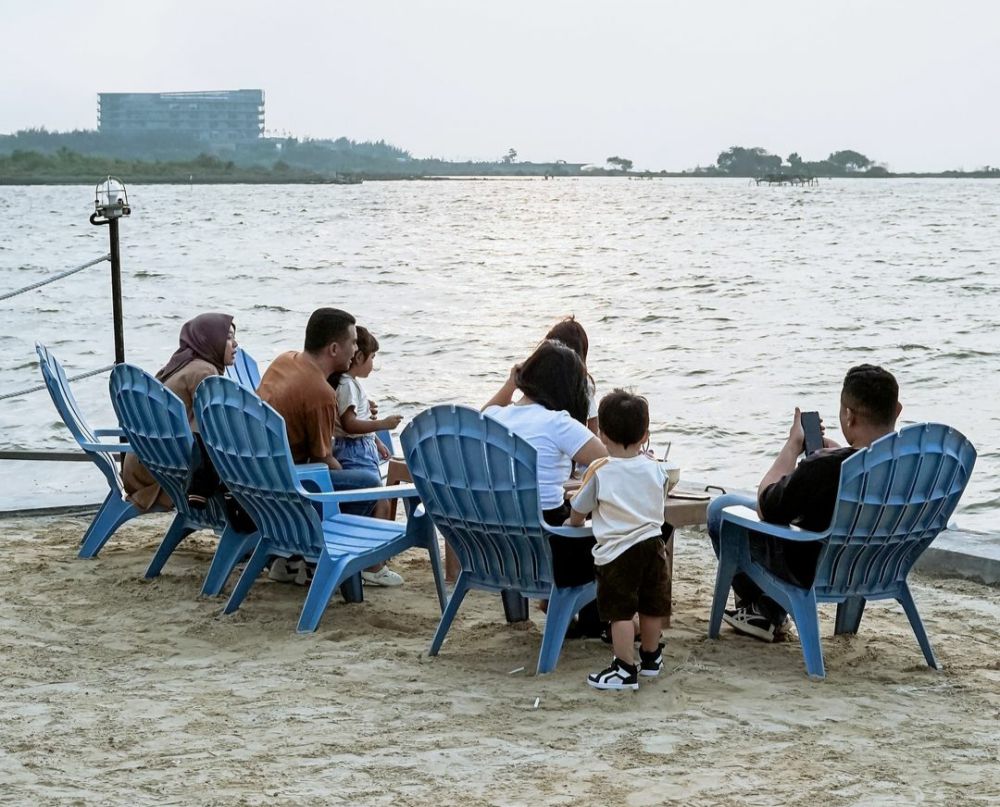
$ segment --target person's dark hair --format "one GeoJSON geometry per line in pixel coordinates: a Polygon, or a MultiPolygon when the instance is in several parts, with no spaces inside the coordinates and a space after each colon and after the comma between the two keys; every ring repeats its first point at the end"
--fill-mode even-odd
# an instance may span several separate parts
{"type": "Polygon", "coordinates": [[[649,415],[648,402],[644,397],[633,394],[621,389],[615,389],[601,399],[598,409],[598,422],[601,433],[610,440],[627,448],[642,441],[648,429],[649,423],[649,415]]]}
{"type": "Polygon", "coordinates": [[[845,377],[841,397],[842,403],[859,414],[866,421],[875,426],[894,426],[898,401],[898,384],[894,376],[882,367],[869,364],[863,364],[850,368],[845,377]]]}
{"type": "Polygon", "coordinates": [[[357,326],[356,330],[357,334],[357,353],[362,354],[366,357],[378,352],[380,346],[378,340],[368,329],[363,326],[357,326]]]}
{"type": "Polygon", "coordinates": [[[558,341],[544,340],[521,366],[515,376],[516,386],[532,400],[550,410],[568,412],[576,421],[586,424],[588,412],[588,401],[586,368],[577,352],[558,341]]]}
{"type": "Polygon", "coordinates": [[[306,327],[304,351],[315,353],[325,348],[332,343],[341,341],[345,337],[349,327],[355,324],[356,320],[352,315],[343,310],[331,308],[321,308],[314,311],[310,317],[306,327]]]}
{"type": "Polygon", "coordinates": [[[575,320],[575,315],[570,315],[552,327],[544,338],[561,342],[575,351],[586,365],[589,349],[589,342],[586,332],[581,324],[575,320]]]}

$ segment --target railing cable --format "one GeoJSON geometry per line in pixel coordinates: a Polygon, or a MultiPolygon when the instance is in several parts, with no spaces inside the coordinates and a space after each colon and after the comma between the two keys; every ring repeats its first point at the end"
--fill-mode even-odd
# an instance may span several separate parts
{"type": "MultiPolygon", "coordinates": [[[[25,395],[39,391],[47,388],[45,383],[21,390],[0,395],[0,401],[25,395]]],[[[68,378],[66,382],[72,382],[80,380],[107,372],[114,368],[114,364],[79,374],[68,378]]]]}
{"type": "Polygon", "coordinates": [[[111,254],[109,253],[79,266],[75,267],[19,289],[0,295],[0,302],[27,292],[57,281],[100,263],[111,259],[111,254]]]}

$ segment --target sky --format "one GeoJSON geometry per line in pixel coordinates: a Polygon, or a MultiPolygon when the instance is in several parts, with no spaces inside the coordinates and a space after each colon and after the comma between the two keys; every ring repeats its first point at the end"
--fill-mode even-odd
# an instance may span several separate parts
{"type": "Polygon", "coordinates": [[[637,168],[678,170],[712,163],[729,145],[761,146],[774,153],[820,160],[835,150],[854,149],[898,171],[1000,166],[1000,3],[993,0],[675,0],[578,0],[436,1],[234,0],[111,2],[104,0],[0,0],[0,133],[40,126],[53,130],[96,127],[97,92],[262,88],[266,95],[267,134],[386,140],[420,157],[494,160],[514,147],[522,160],[602,163],[613,154],[632,159],[637,168]]]}

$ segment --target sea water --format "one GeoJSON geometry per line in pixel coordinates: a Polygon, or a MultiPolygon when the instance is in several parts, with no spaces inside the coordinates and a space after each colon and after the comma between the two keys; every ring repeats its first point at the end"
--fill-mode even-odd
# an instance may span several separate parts
{"type": "MultiPolygon", "coordinates": [[[[358,186],[129,186],[133,215],[121,223],[126,359],[154,373],[174,350],[181,324],[202,310],[234,313],[240,341],[263,365],[283,350],[300,348],[308,314],[319,305],[347,308],[379,338],[382,348],[367,388],[383,412],[411,417],[430,404],[454,402],[480,407],[559,318],[574,313],[591,337],[589,368],[601,394],[619,386],[635,389],[650,401],[654,446],[672,444],[671,459],[682,464],[682,478],[753,489],[784,442],[794,406],[820,411],[830,436],[839,438],[838,399],[844,372],[867,361],[888,367],[901,382],[902,422],[942,421],[964,432],[979,449],[978,465],[954,520],[965,530],[996,531],[1000,512],[1000,338],[995,325],[1000,298],[1000,184],[987,180],[830,180],[811,187],[757,187],[742,180],[568,178],[556,179],[367,182],[358,186]]],[[[114,357],[109,268],[106,263],[0,304],[0,394],[40,383],[33,342],[44,342],[72,374],[110,364],[114,357]]],[[[107,228],[90,226],[92,187],[0,187],[0,295],[107,252],[107,228]]],[[[107,487],[89,464],[0,462],[0,510],[99,500],[107,487]]],[[[0,402],[0,448],[67,449],[73,444],[44,391],[0,402]]],[[[113,424],[106,374],[73,384],[82,407],[95,427],[113,424]]]]}

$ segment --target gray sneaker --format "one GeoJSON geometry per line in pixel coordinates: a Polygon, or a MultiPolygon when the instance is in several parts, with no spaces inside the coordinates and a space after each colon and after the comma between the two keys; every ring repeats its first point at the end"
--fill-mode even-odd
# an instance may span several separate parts
{"type": "Polygon", "coordinates": [[[403,577],[386,566],[384,566],[376,572],[362,571],[361,576],[365,584],[384,587],[397,587],[403,585],[404,579],[403,577]]]}
{"type": "Polygon", "coordinates": [[[268,574],[269,579],[276,582],[291,583],[304,586],[312,582],[314,567],[301,558],[289,558],[277,557],[272,562],[268,574]]]}
{"type": "Polygon", "coordinates": [[[751,605],[737,609],[733,612],[724,611],[723,620],[733,628],[738,633],[767,642],[773,642],[775,634],[775,625],[766,617],[759,613],[755,606],[751,605]]]}

